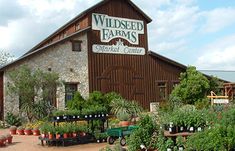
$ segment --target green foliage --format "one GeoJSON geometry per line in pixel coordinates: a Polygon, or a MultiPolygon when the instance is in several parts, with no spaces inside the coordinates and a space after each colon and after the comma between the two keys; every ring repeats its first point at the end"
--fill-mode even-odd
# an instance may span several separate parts
{"type": "Polygon", "coordinates": [[[76,92],[72,100],[68,101],[67,106],[68,109],[73,110],[80,110],[80,111],[84,108],[85,104],[85,100],[86,101],[81,95],[80,92],[76,92]]]}
{"type": "Polygon", "coordinates": [[[202,99],[206,97],[206,94],[210,88],[208,79],[202,74],[201,73],[197,71],[195,67],[189,66],[186,71],[185,73],[181,73],[180,78],[180,84],[175,87],[171,94],[170,99],[173,104],[179,103],[186,104],[195,104],[197,101],[202,99]]]}
{"type": "Polygon", "coordinates": [[[19,116],[15,115],[12,113],[8,112],[5,118],[5,121],[8,125],[13,126],[20,126],[21,124],[21,118],[20,120],[19,116]]]}
{"type": "Polygon", "coordinates": [[[221,128],[222,127],[217,126],[216,127],[209,129],[206,130],[202,132],[198,133],[195,134],[189,137],[186,143],[186,148],[190,149],[201,150],[226,150],[226,142],[225,138],[226,134],[221,128]]]}
{"type": "MultiPolygon", "coordinates": [[[[211,76],[211,78],[209,78],[209,83],[210,87],[209,90],[214,92],[215,94],[220,95],[221,95],[221,89],[219,89],[223,87],[223,82],[220,81],[217,77],[211,76]]],[[[210,93],[209,91],[208,93],[210,93]]]]}
{"type": "Polygon", "coordinates": [[[166,147],[168,148],[172,148],[173,150],[174,145],[174,141],[170,138],[168,138],[166,142],[166,147]]]}
{"type": "Polygon", "coordinates": [[[11,72],[10,73],[10,80],[7,92],[11,95],[15,96],[16,94],[19,98],[20,106],[20,112],[21,112],[25,113],[29,121],[31,121],[34,119],[42,118],[49,115],[51,111],[51,108],[48,108],[48,104],[50,100],[50,95],[60,83],[58,74],[49,72],[51,73],[44,72],[40,70],[31,71],[31,69],[26,66],[23,66],[18,69],[11,72]],[[39,103],[36,101],[42,101],[40,100],[35,101],[35,98],[41,98],[43,99],[43,103],[39,103]]]}
{"type": "Polygon", "coordinates": [[[128,113],[122,112],[118,112],[117,117],[120,121],[129,121],[130,119],[130,115],[128,113]]]}
{"type": "Polygon", "coordinates": [[[185,145],[185,144],[184,140],[182,136],[177,136],[176,141],[177,147],[181,147],[185,145]]]}
{"type": "Polygon", "coordinates": [[[137,102],[133,101],[128,101],[123,98],[116,98],[118,99],[114,99],[111,103],[112,110],[111,110],[114,114],[118,115],[119,114],[127,114],[132,118],[136,117],[137,116],[141,113],[143,109],[141,108],[137,102]]]}
{"type": "Polygon", "coordinates": [[[147,149],[151,149],[156,148],[157,142],[156,143],[157,139],[156,136],[158,133],[158,128],[156,123],[149,115],[145,115],[141,117],[139,122],[138,124],[139,128],[133,131],[133,132],[127,140],[128,148],[128,150],[133,151],[139,150],[140,149],[140,145],[142,145],[146,146],[147,149]]]}

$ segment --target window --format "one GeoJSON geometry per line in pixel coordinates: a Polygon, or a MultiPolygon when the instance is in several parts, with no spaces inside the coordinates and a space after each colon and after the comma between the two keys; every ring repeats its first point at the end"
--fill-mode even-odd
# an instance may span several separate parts
{"type": "Polygon", "coordinates": [[[69,83],[67,84],[65,84],[65,104],[67,104],[67,102],[73,99],[74,95],[77,90],[77,85],[79,84],[76,84],[72,83],[74,84],[69,83]]]}
{"type": "Polygon", "coordinates": [[[75,40],[70,42],[72,42],[72,51],[76,51],[80,52],[81,51],[81,47],[82,41],[80,41],[76,40],[75,42],[75,40]]]}
{"type": "Polygon", "coordinates": [[[159,82],[158,84],[159,98],[161,100],[166,100],[167,98],[167,86],[166,82],[159,82]]]}

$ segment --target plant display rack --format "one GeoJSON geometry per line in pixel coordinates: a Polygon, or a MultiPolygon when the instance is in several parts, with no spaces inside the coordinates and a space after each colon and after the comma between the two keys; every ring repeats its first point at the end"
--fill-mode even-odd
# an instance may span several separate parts
{"type": "Polygon", "coordinates": [[[100,114],[96,114],[80,116],[74,115],[75,116],[68,115],[53,117],[51,121],[54,125],[55,127],[59,125],[59,123],[64,122],[72,122],[83,121],[87,121],[88,125],[91,123],[91,133],[87,133],[84,135],[79,135],[75,137],[63,138],[62,134],[59,139],[54,138],[50,139],[47,137],[44,138],[40,136],[39,139],[41,141],[41,145],[44,146],[44,144],[47,144],[49,146],[51,145],[58,146],[62,145],[63,146],[71,145],[88,143],[91,142],[95,142],[94,129],[93,121],[95,120],[99,120],[102,121],[102,128],[100,129],[101,133],[104,133],[105,129],[105,122],[107,123],[106,127],[108,127],[108,119],[110,116],[110,115],[102,113],[100,114]]]}

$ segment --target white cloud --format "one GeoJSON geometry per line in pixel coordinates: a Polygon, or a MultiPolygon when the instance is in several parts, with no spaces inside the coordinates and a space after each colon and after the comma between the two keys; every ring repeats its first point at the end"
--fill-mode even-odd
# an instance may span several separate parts
{"type": "Polygon", "coordinates": [[[230,36],[226,37],[225,37],[216,41],[215,42],[210,44],[202,49],[204,52],[197,60],[195,64],[199,69],[218,69],[235,70],[235,42],[234,44],[235,39],[235,35],[230,36]]]}
{"type": "Polygon", "coordinates": [[[197,26],[196,21],[197,23],[199,9],[198,7],[193,5],[194,0],[189,3],[189,1],[179,0],[180,1],[176,4],[171,3],[173,4],[167,9],[157,10],[153,15],[154,19],[153,23],[150,24],[149,33],[150,48],[155,51],[162,51],[173,52],[185,50],[185,46],[187,45],[187,38],[185,38],[194,32],[197,26]]]}
{"type": "Polygon", "coordinates": [[[216,32],[234,23],[235,23],[235,8],[230,8],[231,7],[227,8],[219,8],[209,11],[205,11],[201,13],[201,17],[204,17],[206,20],[205,24],[201,27],[201,32],[208,32],[206,33],[216,32]]]}
{"type": "Polygon", "coordinates": [[[13,54],[17,57],[21,56],[23,54],[56,30],[85,9],[89,7],[97,2],[96,0],[89,0],[89,2],[83,3],[85,2],[82,0],[26,0],[19,0],[14,2],[23,10],[23,14],[19,15],[22,16],[10,20],[6,20],[7,24],[2,25],[2,27],[0,23],[0,48],[13,54]]]}

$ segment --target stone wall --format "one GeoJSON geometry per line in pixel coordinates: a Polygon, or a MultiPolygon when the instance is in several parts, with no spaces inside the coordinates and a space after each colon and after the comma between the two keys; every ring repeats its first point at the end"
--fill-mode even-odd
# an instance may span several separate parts
{"type": "MultiPolygon", "coordinates": [[[[19,112],[19,103],[18,96],[10,96],[7,90],[7,85],[9,81],[9,72],[18,68],[23,65],[26,65],[34,70],[39,69],[47,72],[49,67],[52,70],[50,71],[58,73],[61,80],[67,83],[78,83],[78,90],[82,95],[84,97],[88,97],[89,93],[88,74],[88,63],[87,40],[87,34],[83,34],[74,38],[74,40],[82,40],[82,51],[78,52],[72,51],[72,45],[70,41],[61,42],[36,54],[32,56],[28,59],[25,59],[18,64],[13,66],[8,67],[5,71],[4,76],[4,110],[5,114],[10,111],[11,112],[19,112]]],[[[57,97],[57,108],[62,109],[65,107],[65,89],[63,85],[62,87],[58,88],[57,97]]]]}

